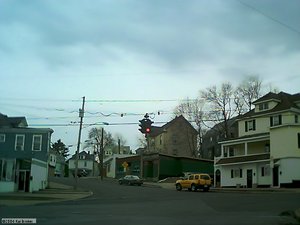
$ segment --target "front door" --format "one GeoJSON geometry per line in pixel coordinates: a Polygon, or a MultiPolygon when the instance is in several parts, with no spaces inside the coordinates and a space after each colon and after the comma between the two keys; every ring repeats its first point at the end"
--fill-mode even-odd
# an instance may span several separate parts
{"type": "Polygon", "coordinates": [[[253,173],[252,169],[248,169],[247,172],[247,188],[252,188],[253,178],[253,173]]]}
{"type": "Polygon", "coordinates": [[[21,191],[29,192],[30,178],[30,171],[25,170],[21,170],[19,171],[18,186],[18,190],[21,191]]]}

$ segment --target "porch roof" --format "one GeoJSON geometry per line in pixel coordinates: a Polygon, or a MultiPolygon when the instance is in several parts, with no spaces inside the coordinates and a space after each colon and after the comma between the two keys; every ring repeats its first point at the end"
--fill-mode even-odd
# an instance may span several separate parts
{"type": "Polygon", "coordinates": [[[261,140],[269,139],[270,137],[270,133],[268,132],[264,133],[263,133],[251,135],[243,136],[236,138],[232,139],[228,139],[223,141],[217,142],[220,144],[232,144],[245,142],[249,142],[249,141],[253,142],[261,140]]]}
{"type": "Polygon", "coordinates": [[[253,155],[243,156],[227,158],[223,158],[216,162],[216,165],[231,164],[243,163],[259,161],[268,160],[270,159],[270,153],[264,153],[266,154],[253,155]]]}

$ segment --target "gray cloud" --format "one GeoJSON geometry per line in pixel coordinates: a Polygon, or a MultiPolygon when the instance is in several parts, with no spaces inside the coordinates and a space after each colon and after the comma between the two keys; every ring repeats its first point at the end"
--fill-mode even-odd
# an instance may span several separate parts
{"type": "MultiPolygon", "coordinates": [[[[87,49],[77,52],[70,51],[71,47],[80,48],[92,47],[96,49],[99,53],[98,57],[105,59],[106,55],[115,54],[107,49],[107,45],[141,55],[151,55],[164,62],[173,68],[182,67],[191,62],[220,64],[224,58],[234,60],[241,58],[268,57],[274,54],[274,48],[282,49],[275,54],[286,54],[300,51],[299,42],[300,35],[272,20],[266,16],[234,0],[226,1],[160,1],[87,1],[32,1],[26,4],[18,2],[5,1],[1,3],[0,18],[1,29],[10,29],[14,25],[13,35],[19,35],[18,32],[27,32],[23,29],[28,27],[28,32],[35,33],[36,41],[32,42],[25,38],[23,42],[19,40],[20,45],[29,45],[31,54],[35,53],[37,58],[44,58],[46,62],[55,65],[70,65],[84,59],[91,51],[87,49]],[[69,57],[72,53],[74,57],[69,57]]],[[[248,4],[283,22],[300,30],[299,1],[282,2],[278,0],[274,1],[244,1],[248,4]]],[[[7,45],[0,45],[0,49],[6,49],[7,45]]]]}

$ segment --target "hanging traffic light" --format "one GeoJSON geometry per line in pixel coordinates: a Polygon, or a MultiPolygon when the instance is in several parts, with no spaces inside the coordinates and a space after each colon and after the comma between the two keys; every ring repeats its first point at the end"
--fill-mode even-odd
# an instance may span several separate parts
{"type": "Polygon", "coordinates": [[[139,131],[144,134],[145,132],[146,134],[146,129],[144,120],[146,119],[143,119],[138,121],[141,123],[139,124],[140,128],[139,131]]]}
{"type": "Polygon", "coordinates": [[[149,120],[151,119],[145,118],[141,120],[139,120],[140,124],[139,124],[141,133],[145,134],[149,134],[151,131],[151,129],[153,121],[149,120]]]}

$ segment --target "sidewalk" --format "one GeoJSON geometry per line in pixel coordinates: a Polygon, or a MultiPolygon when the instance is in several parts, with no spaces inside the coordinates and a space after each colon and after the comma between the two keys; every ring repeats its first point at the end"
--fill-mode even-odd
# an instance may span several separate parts
{"type": "MultiPolygon", "coordinates": [[[[235,192],[244,193],[250,193],[269,192],[281,192],[300,193],[300,188],[217,188],[211,187],[210,190],[210,192],[220,192],[237,193],[235,192]]],[[[161,182],[163,183],[151,182],[144,182],[144,184],[145,186],[161,188],[172,190],[176,191],[175,184],[176,183],[161,182]]]]}
{"type": "Polygon", "coordinates": [[[89,191],[81,190],[74,190],[73,187],[52,182],[49,183],[49,188],[41,191],[30,193],[24,192],[4,193],[0,193],[0,206],[11,206],[30,205],[34,205],[44,203],[48,203],[66,201],[74,200],[87,197],[92,195],[93,193],[89,191]]]}

